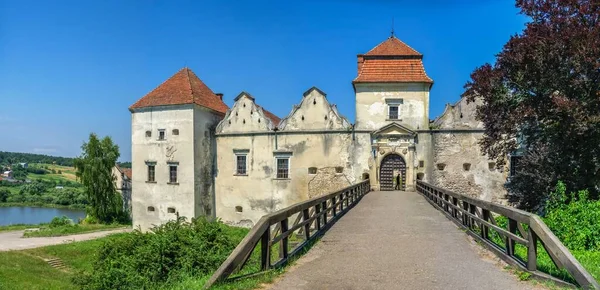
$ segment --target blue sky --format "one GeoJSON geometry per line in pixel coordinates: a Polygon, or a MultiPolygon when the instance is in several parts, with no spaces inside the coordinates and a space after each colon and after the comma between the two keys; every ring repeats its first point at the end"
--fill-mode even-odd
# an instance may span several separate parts
{"type": "Polygon", "coordinates": [[[0,0],[0,151],[28,152],[64,156],[78,156],[83,142],[92,131],[102,136],[109,135],[121,148],[121,160],[131,160],[131,131],[129,106],[184,66],[190,67],[213,91],[223,93],[229,106],[240,91],[247,91],[257,98],[257,103],[283,118],[301,98],[304,91],[315,85],[327,93],[330,102],[337,104],[340,112],[354,122],[354,95],[351,82],[356,75],[356,55],[367,51],[389,37],[392,16],[397,37],[423,54],[426,71],[435,82],[431,92],[431,119],[441,114],[446,103],[454,103],[463,91],[463,87],[473,69],[487,62],[491,62],[510,36],[521,31],[527,19],[519,13],[511,0],[453,1],[332,0],[282,1],[50,1],[0,0]]]}

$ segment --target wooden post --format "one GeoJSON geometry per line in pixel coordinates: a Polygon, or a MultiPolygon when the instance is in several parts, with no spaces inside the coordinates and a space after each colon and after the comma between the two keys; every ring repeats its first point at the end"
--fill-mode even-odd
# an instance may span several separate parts
{"type": "Polygon", "coordinates": [[[324,212],[324,214],[322,218],[323,220],[323,225],[326,225],[328,220],[327,219],[328,210],[327,207],[327,201],[324,201],[322,204],[322,208],[324,212]]]}
{"type": "Polygon", "coordinates": [[[467,227],[469,227],[469,218],[466,214],[466,212],[468,212],[469,205],[463,199],[462,204],[463,210],[462,214],[463,224],[464,225],[467,227]]]}
{"type": "MultiPolygon", "coordinates": [[[[456,197],[452,197],[452,202],[455,207],[458,207],[458,199],[456,197]]],[[[456,220],[458,217],[458,210],[455,208],[453,208],[453,216],[456,220]]]]}
{"type": "MultiPolygon", "coordinates": [[[[305,240],[307,240],[307,242],[310,238],[310,223],[306,223],[304,227],[305,235],[305,240]]],[[[303,210],[303,218],[305,222],[309,220],[310,218],[309,210],[308,208],[303,210]]]]}
{"type": "Polygon", "coordinates": [[[530,227],[529,229],[528,238],[527,263],[527,269],[530,271],[536,271],[537,269],[537,236],[530,227]]]}
{"type": "Polygon", "coordinates": [[[261,238],[261,270],[266,270],[270,268],[270,237],[270,227],[268,227],[266,231],[263,234],[261,238]]]}
{"type": "MultiPolygon", "coordinates": [[[[281,248],[282,252],[280,256],[285,260],[288,258],[288,242],[289,236],[285,236],[281,241],[281,248]]],[[[281,230],[282,234],[283,234],[288,231],[288,219],[286,218],[281,221],[281,230]]]]}
{"type": "MultiPolygon", "coordinates": [[[[480,224],[481,233],[481,237],[485,240],[488,240],[489,236],[489,227],[482,222],[480,224]]],[[[487,222],[490,218],[490,211],[482,208],[482,219],[487,222]]]]}
{"type": "MultiPolygon", "coordinates": [[[[510,237],[506,237],[506,247],[507,255],[512,256],[510,257],[514,256],[515,245],[516,243],[510,237]]],[[[517,221],[514,220],[509,218],[508,221],[508,231],[514,234],[518,233],[517,232],[517,221]]]]}
{"type": "Polygon", "coordinates": [[[333,217],[336,217],[337,215],[337,207],[336,203],[337,199],[335,196],[332,199],[332,213],[333,217]]]}
{"type": "MultiPolygon", "coordinates": [[[[316,227],[318,231],[321,229],[321,217],[317,217],[319,218],[316,218],[316,227]]],[[[321,206],[322,205],[318,204],[316,205],[315,206],[315,215],[319,215],[321,212],[321,206]]],[[[326,217],[325,218],[325,224],[326,222],[326,217]]],[[[326,212],[325,215],[326,216],[326,212]]]]}
{"type": "MultiPolygon", "coordinates": [[[[472,204],[469,204],[469,211],[473,216],[476,215],[476,206],[472,204]]],[[[475,227],[476,226],[476,222],[474,218],[470,217],[470,225],[471,229],[475,227]]]]}

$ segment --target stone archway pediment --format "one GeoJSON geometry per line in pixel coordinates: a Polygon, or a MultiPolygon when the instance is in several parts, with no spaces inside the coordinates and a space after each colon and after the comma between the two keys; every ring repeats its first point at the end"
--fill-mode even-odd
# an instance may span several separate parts
{"type": "Polygon", "coordinates": [[[374,136],[391,135],[396,135],[415,136],[416,132],[409,128],[400,124],[394,122],[384,126],[377,130],[370,133],[374,136]]]}

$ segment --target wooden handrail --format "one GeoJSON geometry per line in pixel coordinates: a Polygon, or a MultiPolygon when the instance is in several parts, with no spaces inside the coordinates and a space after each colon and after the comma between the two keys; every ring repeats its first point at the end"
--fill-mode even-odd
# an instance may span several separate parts
{"type": "Polygon", "coordinates": [[[242,269],[259,243],[261,248],[261,271],[287,263],[290,257],[294,255],[329,228],[331,224],[362,199],[364,195],[370,191],[370,180],[366,180],[338,191],[301,202],[262,217],[209,279],[204,286],[205,290],[217,282],[225,280],[233,273],[242,269]],[[289,239],[293,233],[301,235],[304,241],[300,243],[290,252],[289,245],[289,239]],[[271,246],[277,243],[280,247],[279,260],[273,264],[271,260],[271,246]],[[289,226],[289,218],[297,215],[293,224],[289,226]]]}
{"type": "Polygon", "coordinates": [[[417,191],[426,197],[427,201],[443,213],[451,220],[461,227],[467,229],[467,233],[479,240],[497,255],[508,263],[532,274],[539,278],[551,280],[561,284],[571,284],[553,277],[537,270],[538,240],[544,248],[557,268],[566,270],[583,289],[600,289],[598,282],[592,276],[578,261],[537,215],[513,208],[467,196],[437,187],[422,181],[417,181],[417,191]],[[516,242],[527,246],[527,260],[523,261],[515,255],[515,248],[516,242]],[[507,228],[505,229],[497,225],[494,214],[506,217],[508,221],[507,228]],[[504,239],[504,245],[500,246],[490,238],[490,229],[494,231],[504,239]],[[526,232],[523,224],[529,226],[526,232]]]}

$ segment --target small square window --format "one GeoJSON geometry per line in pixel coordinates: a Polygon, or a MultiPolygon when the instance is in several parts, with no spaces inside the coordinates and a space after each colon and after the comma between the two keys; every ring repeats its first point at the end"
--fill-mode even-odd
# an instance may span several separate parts
{"type": "Polygon", "coordinates": [[[282,157],[276,159],[277,163],[277,178],[285,179],[289,178],[289,158],[286,158],[282,157]]]}
{"type": "Polygon", "coordinates": [[[172,135],[179,135],[179,130],[177,129],[173,129],[172,131],[172,135]]]}
{"type": "Polygon", "coordinates": [[[148,139],[148,137],[152,137],[150,136],[152,135],[150,130],[149,130],[145,132],[145,135],[148,139]]]}
{"type": "Polygon", "coordinates": [[[463,170],[465,171],[469,171],[471,167],[471,164],[469,163],[464,163],[463,166],[463,170]]]}
{"type": "Polygon", "coordinates": [[[165,131],[164,129],[160,129],[159,132],[158,140],[165,140],[165,131]]]}
{"type": "Polygon", "coordinates": [[[419,167],[423,168],[424,166],[424,160],[420,160],[419,163],[419,167]]]}
{"type": "Polygon", "coordinates": [[[317,168],[315,167],[312,167],[308,168],[308,173],[311,174],[316,174],[317,172],[317,168]]]}
{"type": "Polygon", "coordinates": [[[247,173],[247,155],[245,154],[236,154],[236,174],[239,175],[246,175],[247,173]]]}
{"type": "Polygon", "coordinates": [[[169,207],[168,209],[168,213],[176,213],[176,211],[174,207],[169,207]]]}
{"type": "Polygon", "coordinates": [[[169,183],[177,183],[177,165],[169,165],[169,183]]]}
{"type": "Polygon", "coordinates": [[[156,209],[152,206],[148,206],[147,209],[148,212],[154,212],[155,210],[156,209]]]}
{"type": "Polygon", "coordinates": [[[339,166],[337,167],[335,167],[335,172],[338,173],[343,173],[343,167],[339,166]]]}
{"type": "Polygon", "coordinates": [[[398,119],[399,111],[399,106],[389,105],[389,119],[393,120],[397,120],[398,119]]]}

